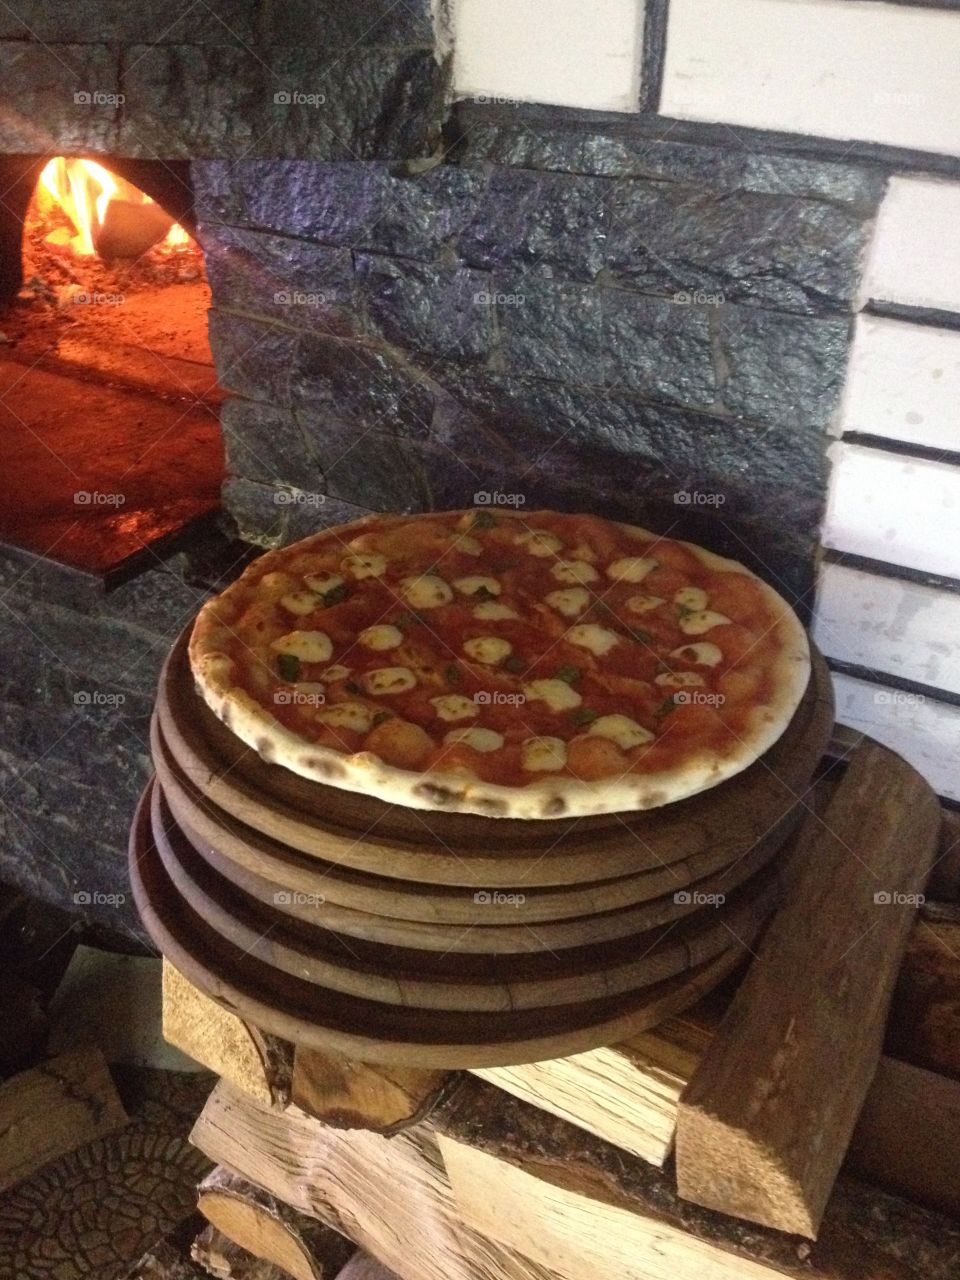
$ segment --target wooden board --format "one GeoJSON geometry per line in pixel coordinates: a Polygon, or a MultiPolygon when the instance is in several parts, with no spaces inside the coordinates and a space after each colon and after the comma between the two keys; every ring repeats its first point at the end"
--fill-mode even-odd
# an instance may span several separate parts
{"type": "Polygon", "coordinates": [[[816,1238],[823,1212],[880,1057],[886,1018],[907,937],[938,844],[941,816],[936,794],[911,766],[879,744],[868,742],[857,750],[822,819],[813,815],[802,833],[796,875],[784,905],[765,935],[761,949],[680,1103],[677,1133],[677,1175],[680,1194],[696,1203],[775,1228],[816,1238]]]}
{"type": "MultiPolygon", "coordinates": [[[[523,822],[408,809],[304,780],[298,780],[298,805],[271,792],[278,775],[289,773],[264,763],[250,750],[246,777],[237,762],[222,757],[224,729],[194,692],[186,656],[186,632],[171,652],[161,678],[156,712],[163,737],[179,767],[215,806],[289,847],[342,866],[424,883],[476,885],[478,876],[493,884],[562,885],[611,879],[669,865],[711,848],[731,862],[757,842],[799,800],[826,745],[833,722],[832,686],[823,660],[815,653],[811,683],[789,728],[763,759],[729,781],[676,804],[638,814],[606,815],[600,829],[580,820],[523,822]],[[302,807],[302,787],[307,787],[309,808],[302,807]],[[204,730],[219,736],[217,746],[204,730]]],[[[284,792],[289,790],[289,777],[282,778],[284,792]]]]}
{"type": "MultiPolygon", "coordinates": [[[[166,800],[179,827],[198,852],[224,875],[256,895],[256,883],[236,878],[233,865],[258,877],[271,901],[277,888],[314,898],[321,895],[326,903],[398,919],[459,925],[483,923],[489,911],[478,912],[473,892],[491,893],[490,884],[480,879],[468,886],[424,884],[358,872],[313,858],[287,847],[214,808],[175,764],[156,721],[151,725],[151,748],[166,800]]],[[[528,885],[497,883],[496,891],[512,898],[522,894],[524,923],[531,924],[606,913],[673,895],[688,887],[702,894],[728,891],[760,866],[765,853],[775,854],[800,819],[804,808],[799,803],[757,841],[753,848],[731,866],[727,849],[708,849],[692,858],[636,875],[572,886],[540,886],[530,893],[528,885]]],[[[663,903],[648,919],[651,924],[671,917],[670,910],[662,914],[663,903]]]]}
{"type": "Polygon", "coordinates": [[[132,829],[129,864],[131,887],[142,919],[154,942],[188,980],[243,1019],[286,1039],[369,1061],[393,1062],[424,1067],[461,1067],[498,1065],[562,1055],[621,1039],[695,1002],[738,965],[746,951],[737,941],[716,959],[693,967],[686,974],[636,991],[576,1004],[503,1013],[467,1013],[404,1008],[345,996],[279,972],[225,941],[185,903],[166,874],[151,840],[148,805],[142,801],[132,829]]]}
{"type": "MultiPolygon", "coordinates": [[[[247,857],[223,855],[218,848],[192,834],[189,822],[197,815],[179,788],[177,775],[168,768],[161,744],[157,744],[156,758],[164,807],[170,814],[161,824],[186,838],[197,855],[252,903],[311,926],[335,932],[344,937],[441,952],[506,954],[569,948],[620,940],[658,926],[680,921],[718,896],[728,897],[776,857],[796,823],[797,811],[791,811],[765,838],[733,864],[694,884],[679,887],[660,898],[617,910],[543,922],[537,905],[542,891],[457,890],[464,903],[458,923],[436,923],[429,919],[411,919],[410,909],[401,917],[343,906],[339,903],[333,876],[286,879],[283,872],[261,867],[257,850],[248,851],[247,857]]],[[[407,900],[412,896],[413,882],[405,882],[407,900]]],[[[385,905],[394,905],[387,894],[385,905]]]]}
{"type": "Polygon", "coordinates": [[[414,1009],[462,1010],[471,1012],[541,1008],[620,994],[672,978],[724,952],[733,936],[749,944],[777,900],[776,876],[764,873],[742,887],[722,907],[704,908],[676,926],[671,924],[629,936],[617,944],[571,948],[564,951],[485,959],[481,972],[473,972],[452,946],[428,975],[421,967],[422,951],[371,944],[362,947],[331,930],[310,924],[294,932],[290,918],[260,905],[257,909],[211,871],[165,817],[159,787],[152,785],[151,824],[155,846],[168,876],[187,904],[222,938],[248,955],[286,973],[329,990],[414,1009]]]}

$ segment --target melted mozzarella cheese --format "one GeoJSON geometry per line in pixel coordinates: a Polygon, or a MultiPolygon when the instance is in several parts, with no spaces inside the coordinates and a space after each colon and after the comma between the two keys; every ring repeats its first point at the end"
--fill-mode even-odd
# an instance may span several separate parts
{"type": "Polygon", "coordinates": [[[417,682],[414,673],[407,667],[398,666],[375,669],[364,674],[362,680],[367,692],[374,696],[380,696],[405,692],[415,686],[417,682]]]}
{"type": "Polygon", "coordinates": [[[545,598],[545,602],[551,607],[567,617],[577,617],[589,604],[590,594],[583,587],[572,587],[551,592],[545,598]]]}
{"type": "Polygon", "coordinates": [[[292,655],[304,663],[327,662],[332,654],[332,643],[328,635],[321,631],[303,631],[295,630],[273,641],[271,647],[275,652],[292,655]]]}
{"type": "Polygon", "coordinates": [[[558,581],[562,583],[575,584],[591,582],[597,580],[599,575],[596,569],[586,561],[559,561],[550,568],[551,575],[558,581]]]}
{"type": "Polygon", "coordinates": [[[529,553],[537,557],[544,558],[555,555],[562,549],[563,544],[561,540],[550,532],[539,530],[528,530],[518,535],[515,539],[516,543],[526,548],[529,553]]]}
{"type": "Polygon", "coordinates": [[[689,635],[702,635],[717,626],[731,624],[731,619],[723,614],[708,610],[704,610],[687,614],[680,619],[679,625],[682,632],[689,635]]]}
{"type": "Polygon", "coordinates": [[[622,581],[632,583],[638,583],[657,566],[657,560],[647,557],[625,557],[617,560],[608,565],[606,570],[607,576],[616,581],[622,581]]]}
{"type": "Polygon", "coordinates": [[[453,586],[464,595],[473,595],[484,591],[493,595],[499,595],[501,591],[501,585],[495,577],[481,575],[470,575],[454,580],[453,586]]]}
{"type": "Polygon", "coordinates": [[[533,680],[522,687],[527,700],[544,702],[552,712],[560,712],[578,707],[582,702],[581,695],[566,681],[559,679],[542,678],[533,680]]]}
{"type": "Polygon", "coordinates": [[[718,646],[709,642],[699,642],[678,647],[670,653],[670,657],[680,661],[703,666],[714,667],[722,661],[722,652],[718,646]]]}
{"type": "Polygon", "coordinates": [[[361,703],[353,702],[342,702],[325,708],[317,713],[316,719],[322,723],[334,727],[344,728],[363,733],[368,732],[372,724],[373,714],[370,709],[361,703]]]}
{"type": "Polygon", "coordinates": [[[297,616],[305,616],[313,612],[321,606],[321,600],[312,591],[304,590],[290,593],[283,596],[280,601],[281,606],[288,612],[297,616]]]}
{"type": "Polygon", "coordinates": [[[304,577],[305,585],[313,592],[321,596],[343,585],[344,581],[342,576],[334,574],[309,574],[304,577]]]}
{"type": "Polygon", "coordinates": [[[522,766],[526,771],[556,771],[562,769],[566,762],[566,745],[562,739],[549,736],[529,738],[523,742],[521,750],[522,766]]]}
{"type": "Polygon", "coordinates": [[[347,678],[350,674],[351,669],[341,664],[336,664],[322,671],[319,678],[326,682],[335,682],[347,678]]]}
{"type": "Polygon", "coordinates": [[[349,575],[358,580],[362,580],[373,577],[378,578],[383,576],[387,568],[387,558],[378,553],[370,552],[348,556],[342,561],[341,566],[349,575]]]}
{"type": "Polygon", "coordinates": [[[359,642],[367,648],[376,651],[384,651],[399,647],[403,642],[403,634],[397,627],[387,624],[378,624],[363,629],[358,636],[359,642]]]}
{"type": "Polygon", "coordinates": [[[700,674],[693,672],[666,672],[655,676],[655,683],[660,686],[670,688],[684,688],[701,686],[705,683],[703,678],[700,674]]]}
{"type": "Polygon", "coordinates": [[[674,602],[684,609],[698,612],[705,610],[708,602],[708,597],[706,592],[700,588],[688,586],[677,591],[674,596],[674,602]]]}
{"type": "Polygon", "coordinates": [[[618,714],[609,714],[598,717],[588,728],[588,734],[608,739],[624,750],[647,744],[655,739],[653,733],[626,715],[618,714]]]}
{"type": "Polygon", "coordinates": [[[517,612],[509,606],[498,601],[483,601],[475,606],[472,611],[473,616],[479,620],[486,620],[499,621],[519,618],[517,612]]]}
{"type": "Polygon", "coordinates": [[[263,575],[258,584],[258,595],[264,598],[275,599],[295,590],[300,585],[296,578],[286,572],[274,571],[263,575]]]}
{"type": "Polygon", "coordinates": [[[618,634],[594,623],[585,623],[571,627],[566,633],[564,638],[572,644],[588,650],[596,656],[604,656],[619,642],[620,638],[618,634]]]}
{"type": "Polygon", "coordinates": [[[453,730],[445,735],[444,740],[445,744],[464,744],[480,752],[487,753],[498,749],[503,746],[505,739],[500,733],[487,728],[477,726],[453,730]]]}
{"type": "Polygon", "coordinates": [[[479,709],[474,701],[461,694],[446,694],[429,699],[440,719],[449,722],[473,718],[479,714],[479,709]]]}
{"type": "Polygon", "coordinates": [[[419,576],[409,576],[402,579],[399,585],[404,600],[414,609],[425,609],[438,607],[450,602],[454,595],[449,585],[439,576],[431,574],[424,574],[419,576]]]}
{"type": "Polygon", "coordinates": [[[626,602],[627,609],[631,612],[640,615],[650,612],[665,603],[664,599],[659,597],[646,595],[635,595],[628,598],[626,602]]]}
{"type": "Polygon", "coordinates": [[[453,549],[462,553],[474,556],[478,556],[482,554],[483,547],[481,543],[475,538],[467,534],[460,534],[454,537],[452,544],[453,549]]]}
{"type": "Polygon", "coordinates": [[[463,650],[472,660],[488,665],[495,665],[507,657],[512,651],[512,645],[507,641],[497,636],[481,636],[464,641],[463,650]]]}

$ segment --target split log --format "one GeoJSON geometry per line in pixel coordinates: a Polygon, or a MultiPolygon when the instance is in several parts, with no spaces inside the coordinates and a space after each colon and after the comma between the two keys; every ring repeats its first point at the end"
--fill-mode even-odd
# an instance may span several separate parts
{"type": "Polygon", "coordinates": [[[960,1229],[948,1219],[877,1190],[843,1174],[835,1186],[815,1244],[767,1228],[748,1224],[680,1199],[669,1175],[545,1113],[507,1096],[491,1099],[483,1083],[474,1080],[428,1122],[436,1133],[458,1208],[466,1225],[571,1280],[595,1280],[598,1275],[627,1280],[767,1280],[778,1277],[802,1280],[954,1280],[960,1249],[960,1229]]]}
{"type": "Polygon", "coordinates": [[[887,1015],[907,937],[937,848],[942,811],[933,790],[904,760],[875,743],[858,749],[822,820],[813,815],[804,826],[799,863],[790,894],[766,932],[758,953],[680,1103],[676,1140],[678,1189],[685,1199],[753,1222],[814,1238],[880,1057],[887,1015]]]}
{"type": "Polygon", "coordinates": [[[960,924],[919,919],[911,934],[906,957],[897,981],[887,1030],[886,1044],[887,1052],[922,1067],[960,1080],[960,924]]]}
{"type": "Polygon", "coordinates": [[[222,1082],[213,1090],[190,1138],[214,1162],[225,1164],[272,1194],[343,1233],[404,1280],[555,1280],[554,1274],[462,1225],[454,1202],[428,1121],[391,1138],[361,1130],[345,1131],[329,1128],[292,1106],[281,1113],[222,1082]]]}
{"type": "Polygon", "coordinates": [[[927,889],[928,896],[950,902],[960,902],[960,811],[944,808],[943,812],[941,834],[937,857],[928,880],[927,889]]]}
{"type": "Polygon", "coordinates": [[[198,1187],[198,1208],[211,1225],[242,1249],[255,1257],[273,1264],[297,1280],[332,1280],[345,1264],[355,1249],[354,1244],[315,1219],[301,1213],[289,1204],[227,1169],[217,1166],[198,1187]]]}
{"type": "Polygon", "coordinates": [[[333,1127],[349,1129],[362,1128],[385,1134],[392,1134],[419,1121],[431,1110],[460,1077],[460,1073],[440,1070],[420,1070],[402,1066],[370,1065],[297,1045],[295,1052],[291,1093],[292,1100],[301,1110],[333,1127]]]}
{"type": "Polygon", "coordinates": [[[205,1275],[213,1276],[217,1280],[290,1280],[289,1275],[274,1264],[255,1257],[229,1239],[208,1223],[192,1242],[190,1253],[193,1261],[199,1265],[205,1275]]]}
{"type": "Polygon", "coordinates": [[[680,1095],[692,1076],[710,1040],[710,1030],[696,1022],[693,1014],[671,1019],[625,1043],[563,1058],[509,1067],[475,1070],[472,1074],[495,1085],[523,1101],[542,1108],[660,1167],[672,1149],[680,1095]]]}
{"type": "Polygon", "coordinates": [[[124,1126],[128,1119],[101,1052],[91,1047],[64,1053],[10,1079],[0,1085],[0,1192],[27,1178],[46,1164],[97,1138],[102,1137],[124,1126]]]}
{"type": "Polygon", "coordinates": [[[286,1105],[290,1097],[293,1056],[293,1046],[244,1022],[198,990],[169,961],[163,960],[163,1034],[168,1041],[190,1057],[260,1100],[280,1106],[286,1105]]]}

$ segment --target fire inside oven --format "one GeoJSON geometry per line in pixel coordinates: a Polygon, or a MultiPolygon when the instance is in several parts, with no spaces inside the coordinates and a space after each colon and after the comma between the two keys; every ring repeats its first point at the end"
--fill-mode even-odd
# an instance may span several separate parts
{"type": "Polygon", "coordinates": [[[218,506],[223,464],[218,415],[220,399],[207,334],[209,292],[201,250],[187,228],[146,192],[98,161],[54,156],[41,165],[22,220],[22,286],[0,316],[0,540],[98,574],[118,573],[218,506]]]}

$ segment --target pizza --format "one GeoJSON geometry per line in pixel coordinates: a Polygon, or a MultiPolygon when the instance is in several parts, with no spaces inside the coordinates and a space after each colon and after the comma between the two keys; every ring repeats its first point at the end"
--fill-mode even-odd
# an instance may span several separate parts
{"type": "Polygon", "coordinates": [[[743,566],[689,543],[588,515],[480,509],[407,516],[372,516],[265,554],[199,612],[190,640],[190,661],[198,690],[214,713],[263,758],[312,780],[408,806],[529,819],[646,809],[675,801],[732,777],[768,749],[789,724],[810,678],[810,654],[805,630],[781,596],[743,566]]]}

